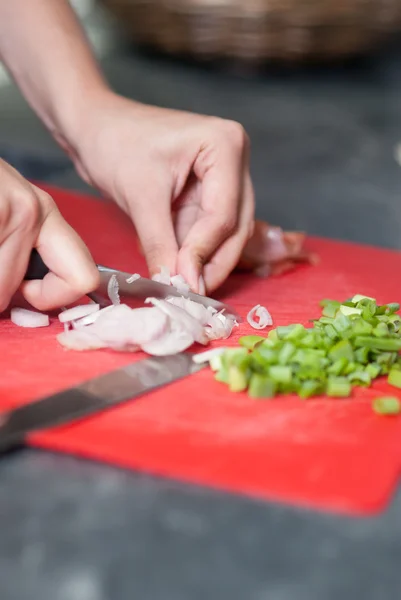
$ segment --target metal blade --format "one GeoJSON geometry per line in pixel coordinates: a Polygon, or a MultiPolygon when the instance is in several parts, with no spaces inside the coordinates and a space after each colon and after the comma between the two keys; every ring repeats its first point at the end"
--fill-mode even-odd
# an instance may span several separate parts
{"type": "Polygon", "coordinates": [[[226,315],[235,318],[238,322],[242,322],[241,316],[229,305],[213,299],[190,292],[184,293],[178,292],[173,286],[167,285],[142,277],[129,284],[125,281],[132,275],[100,265],[97,266],[101,277],[101,284],[97,291],[107,296],[107,287],[112,275],[116,276],[119,286],[119,293],[121,297],[128,297],[131,301],[143,305],[145,298],[154,297],[160,299],[164,299],[169,296],[182,297],[182,296],[201,304],[206,307],[210,306],[214,308],[218,311],[224,310],[226,315]]]}
{"type": "Polygon", "coordinates": [[[127,400],[133,400],[146,393],[195,373],[205,366],[194,363],[191,353],[183,353],[178,355],[163,357],[152,357],[129,365],[88,381],[82,384],[49,396],[16,409],[4,414],[0,415],[0,450],[6,450],[17,444],[23,443],[25,436],[30,432],[67,423],[86,416],[102,411],[127,400]]]}

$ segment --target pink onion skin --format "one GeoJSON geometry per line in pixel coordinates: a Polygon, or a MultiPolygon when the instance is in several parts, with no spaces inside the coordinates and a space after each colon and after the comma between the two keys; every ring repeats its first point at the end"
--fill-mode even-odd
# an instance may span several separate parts
{"type": "Polygon", "coordinates": [[[49,326],[50,322],[49,316],[45,314],[18,307],[11,308],[10,318],[13,323],[18,326],[28,328],[36,328],[45,327],[49,326]]]}

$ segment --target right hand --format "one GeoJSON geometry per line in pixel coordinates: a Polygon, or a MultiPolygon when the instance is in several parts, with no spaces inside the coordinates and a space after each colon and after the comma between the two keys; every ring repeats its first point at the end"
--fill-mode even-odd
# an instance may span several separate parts
{"type": "Polygon", "coordinates": [[[99,274],[89,251],[82,240],[63,218],[50,195],[27,181],[12,167],[0,159],[0,313],[7,308],[14,294],[20,289],[26,300],[36,309],[44,311],[70,304],[86,294],[95,290],[99,282],[99,274]],[[50,271],[43,280],[23,281],[27,268],[32,248],[36,248],[50,271]]]}

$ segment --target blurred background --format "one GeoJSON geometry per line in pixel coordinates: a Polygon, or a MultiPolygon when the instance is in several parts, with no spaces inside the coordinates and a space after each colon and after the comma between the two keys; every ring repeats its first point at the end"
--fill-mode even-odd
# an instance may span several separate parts
{"type": "MultiPolygon", "coordinates": [[[[399,144],[401,139],[401,0],[70,0],[85,28],[106,75],[117,92],[146,103],[216,115],[240,121],[250,135],[252,146],[252,172],[256,193],[258,217],[290,229],[302,229],[309,233],[397,248],[401,248],[401,173],[399,144]]],[[[69,161],[40,124],[0,65],[0,155],[22,171],[24,175],[69,188],[96,194],[79,179],[69,161]]]]}

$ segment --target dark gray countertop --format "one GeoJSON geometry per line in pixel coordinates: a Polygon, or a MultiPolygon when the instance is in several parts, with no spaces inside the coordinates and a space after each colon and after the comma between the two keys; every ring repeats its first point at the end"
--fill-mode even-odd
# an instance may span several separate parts
{"type": "MultiPolygon", "coordinates": [[[[27,450],[4,457],[0,463],[0,600],[197,600],[358,600],[394,600],[401,597],[401,495],[397,495],[388,511],[376,518],[356,519],[320,514],[236,497],[56,455],[27,450]]],[[[305,228],[308,232],[400,248],[401,234],[401,168],[393,158],[394,146],[401,138],[401,52],[340,70],[250,75],[220,72],[133,53],[104,60],[107,74],[117,90],[146,102],[225,116],[242,121],[251,136],[253,148],[252,167],[258,202],[258,215],[285,226],[305,228]]],[[[67,187],[87,190],[58,150],[12,89],[0,94],[0,140],[0,152],[30,176],[40,173],[42,178],[67,187]]]]}

